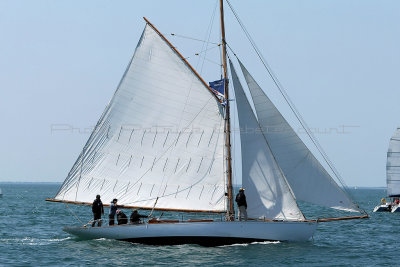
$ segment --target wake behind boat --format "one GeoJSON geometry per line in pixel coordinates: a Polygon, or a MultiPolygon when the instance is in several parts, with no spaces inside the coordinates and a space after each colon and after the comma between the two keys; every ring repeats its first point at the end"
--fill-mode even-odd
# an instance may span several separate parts
{"type": "MultiPolygon", "coordinates": [[[[306,241],[312,237],[320,220],[308,220],[298,206],[297,200],[346,211],[363,213],[346,192],[346,188],[337,184],[335,180],[341,180],[336,171],[333,178],[312,153],[271,101],[239,59],[228,58],[223,11],[223,1],[220,0],[223,79],[216,81],[220,86],[210,87],[174,46],[145,18],[146,25],[132,58],[111,101],[103,113],[91,135],[56,196],[48,201],[90,205],[94,196],[100,194],[106,204],[116,197],[123,208],[136,208],[166,212],[194,212],[202,214],[223,214],[221,220],[161,220],[152,218],[142,224],[94,227],[66,227],[64,231],[82,238],[106,238],[151,244],[171,244],[194,243],[205,245],[215,245],[259,241],[306,241]],[[248,221],[235,221],[232,158],[231,126],[230,91],[234,92],[240,130],[240,143],[242,172],[237,178],[246,189],[248,221]],[[239,66],[251,98],[246,95],[234,65],[239,66]],[[267,129],[284,129],[281,131],[271,131],[267,129]]],[[[368,215],[330,219],[324,221],[364,218],[368,215]]]]}

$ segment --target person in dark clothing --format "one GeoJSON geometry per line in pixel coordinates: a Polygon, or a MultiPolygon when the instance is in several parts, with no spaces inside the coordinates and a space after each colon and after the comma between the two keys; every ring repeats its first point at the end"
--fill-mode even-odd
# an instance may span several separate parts
{"type": "Polygon", "coordinates": [[[114,225],[115,221],[115,217],[118,206],[117,208],[117,199],[113,199],[113,200],[110,205],[109,218],[109,225],[114,225]]]}
{"type": "Polygon", "coordinates": [[[243,216],[245,221],[247,221],[247,204],[246,197],[244,193],[244,188],[240,188],[235,200],[237,202],[238,208],[238,220],[241,221],[242,219],[242,214],[243,216]]]}
{"type": "Polygon", "coordinates": [[[136,209],[132,212],[132,213],[130,217],[130,223],[133,224],[139,224],[140,222],[140,218],[146,218],[149,216],[141,215],[140,215],[136,209]]]}
{"type": "Polygon", "coordinates": [[[97,221],[97,225],[100,226],[101,226],[102,222],[101,221],[101,215],[105,213],[104,212],[103,204],[100,198],[100,195],[97,195],[95,200],[94,201],[92,205],[92,210],[94,217],[93,224],[92,222],[92,227],[94,227],[97,221]]]}
{"type": "Polygon", "coordinates": [[[117,210],[116,213],[117,215],[117,219],[118,225],[126,224],[128,223],[128,219],[124,212],[120,210],[117,210]]]}

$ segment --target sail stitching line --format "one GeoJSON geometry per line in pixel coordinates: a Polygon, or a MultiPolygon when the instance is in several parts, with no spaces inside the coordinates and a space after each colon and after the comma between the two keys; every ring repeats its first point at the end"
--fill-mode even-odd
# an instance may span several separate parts
{"type": "MultiPolygon", "coordinates": [[[[192,123],[198,116],[209,103],[211,99],[214,99],[211,96],[206,103],[195,116],[188,124],[186,127],[185,126],[181,132],[185,130],[188,126],[192,124],[192,123]]],[[[154,164],[158,162],[167,152],[171,152],[169,151],[174,145],[176,140],[174,140],[170,146],[161,154],[155,162],[154,164]]],[[[138,183],[149,171],[151,169],[148,169],[140,178],[133,183],[132,187],[138,183]]],[[[130,204],[139,202],[143,202],[141,201],[132,201],[134,202],[129,202],[125,204],[130,204]]],[[[181,190],[179,191],[181,192],[186,190],[189,188],[185,188],[181,190]]],[[[167,196],[176,194],[176,192],[165,196],[165,197],[167,196]]],[[[153,198],[148,199],[151,200],[155,198],[153,198]]],[[[161,185],[160,189],[162,187],[161,185]]],[[[163,179],[164,181],[164,178],[163,179]]],[[[162,183],[161,184],[162,186],[162,183]]],[[[159,196],[159,193],[158,194],[159,196]]]]}
{"type": "MultiPolygon", "coordinates": [[[[179,120],[178,126],[180,126],[182,122],[184,115],[185,112],[188,106],[189,97],[192,91],[193,86],[195,78],[194,74],[191,79],[190,86],[186,96],[184,107],[179,120]]],[[[161,181],[160,187],[157,194],[157,200],[159,196],[161,191],[162,186],[164,182],[165,177],[165,173],[163,173],[163,177],[161,181]]],[[[171,51],[175,54],[177,54],[176,53],[175,49],[172,49],[166,41],[162,38],[160,39],[165,42],[171,51]]],[[[177,139],[176,139],[175,145],[176,146],[179,140],[180,134],[181,136],[182,131],[180,131],[177,139]]],[[[166,151],[169,151],[169,155],[171,155],[173,150],[168,148],[166,151]]],[[[155,33],[159,35],[157,31],[154,31],[155,33]]],[[[166,182],[167,184],[168,179],[168,177],[166,182]]],[[[183,128],[186,129],[187,127],[183,128]]],[[[156,201],[155,204],[153,205],[156,205],[156,201]]],[[[155,161],[153,164],[154,165],[155,161]]]]}
{"type": "MultiPolygon", "coordinates": [[[[107,115],[108,115],[111,108],[111,106],[116,95],[119,90],[121,85],[125,78],[128,72],[130,66],[132,62],[135,55],[135,53],[134,53],[131,58],[120,81],[119,82],[117,88],[114,93],[108,104],[102,114],[96,125],[91,133],[90,137],[89,138],[84,147],[84,149],[89,146],[93,140],[95,136],[94,135],[98,130],[100,126],[104,126],[104,124],[107,120],[107,115]],[[106,119],[105,121],[103,120],[106,119]]],[[[73,187],[67,188],[72,179],[72,176],[69,176],[79,162],[79,157],[78,157],[71,169],[66,179],[63,184],[60,188],[55,197],[58,195],[65,189],[63,196],[63,201],[65,198],[65,194],[73,187]]],[[[140,44],[141,42],[144,34],[144,30],[139,41],[140,44]]]]}
{"type": "MultiPolygon", "coordinates": [[[[195,76],[192,76],[192,78],[190,88],[186,96],[185,104],[184,106],[184,110],[185,112],[187,106],[188,106],[189,97],[192,90],[192,87],[194,82],[195,76]]],[[[212,27],[215,15],[215,11],[217,6],[217,1],[208,27],[209,29],[208,37],[208,41],[209,41],[211,34],[212,27]]],[[[206,58],[206,56],[208,48],[208,42],[202,44],[202,48],[201,51],[205,53],[202,65],[201,66],[200,73],[201,75],[202,71],[204,65],[204,61],[206,58]],[[204,49],[204,45],[206,45],[206,49],[204,49]]],[[[161,189],[165,179],[165,174],[164,172],[160,187],[157,194],[157,200],[159,196],[160,198],[161,189]]],[[[180,125],[183,119],[184,112],[182,112],[178,125],[180,125]]],[[[165,185],[168,181],[172,174],[166,178],[165,185]]],[[[170,48],[176,55],[176,50],[170,47],[170,48]]],[[[170,150],[168,148],[167,151],[169,150],[170,155],[172,154],[173,149],[170,150]]],[[[200,112],[195,116],[197,117],[200,113],[200,112]]],[[[164,38],[160,38],[164,41],[165,42],[164,38]]],[[[197,67],[199,63],[199,61],[198,62],[196,66],[197,67]]],[[[199,60],[202,58],[200,56],[199,60]]],[[[180,131],[179,135],[182,133],[180,131]]],[[[166,41],[167,45],[170,45],[167,43],[166,41]]],[[[154,32],[158,33],[157,31],[154,32]]],[[[186,129],[187,127],[183,128],[186,129]]],[[[177,139],[176,144],[178,141],[177,139]]],[[[207,103],[208,105],[208,100],[207,103]]]]}

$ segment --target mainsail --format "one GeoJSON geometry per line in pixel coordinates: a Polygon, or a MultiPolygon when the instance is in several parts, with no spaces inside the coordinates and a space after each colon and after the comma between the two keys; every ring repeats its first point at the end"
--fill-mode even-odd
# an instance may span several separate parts
{"type": "Polygon", "coordinates": [[[147,208],[196,211],[226,211],[225,190],[224,143],[224,120],[222,112],[223,108],[215,96],[205,84],[163,37],[151,25],[147,24],[130,63],[111,101],[98,122],[92,134],[57,195],[55,199],[62,201],[91,203],[96,194],[100,194],[105,203],[117,198],[120,205],[147,208]]]}
{"type": "Polygon", "coordinates": [[[253,218],[284,219],[287,220],[302,220],[304,217],[299,209],[289,186],[270,149],[267,141],[262,133],[259,125],[241,85],[231,61],[230,66],[234,88],[240,128],[242,171],[242,183],[245,188],[248,204],[248,217],[253,218]]]}
{"type": "Polygon", "coordinates": [[[393,136],[391,137],[387,154],[387,163],[386,167],[387,175],[387,193],[389,197],[400,197],[400,128],[397,129],[393,136]]]}
{"type": "Polygon", "coordinates": [[[254,105],[256,113],[263,135],[268,142],[271,150],[279,166],[283,172],[297,200],[300,200],[320,205],[343,210],[359,212],[360,211],[347,195],[337,184],[325,169],[318,161],[278,110],[268,97],[263,91],[240,61],[239,62],[240,66],[250,91],[254,105]]]}

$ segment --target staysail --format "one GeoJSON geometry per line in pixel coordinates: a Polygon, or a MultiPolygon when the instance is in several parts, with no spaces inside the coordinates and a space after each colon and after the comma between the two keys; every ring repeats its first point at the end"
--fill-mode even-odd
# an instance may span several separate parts
{"type": "Polygon", "coordinates": [[[400,128],[397,129],[393,136],[391,137],[387,154],[387,164],[386,168],[387,174],[387,193],[389,197],[400,197],[400,128]]]}
{"type": "Polygon", "coordinates": [[[248,205],[247,213],[250,218],[263,218],[274,219],[297,220],[304,220],[304,217],[299,209],[283,174],[274,158],[267,142],[262,133],[259,125],[241,85],[231,61],[230,66],[234,88],[240,128],[242,168],[242,183],[245,188],[248,205]]]}
{"type": "Polygon", "coordinates": [[[144,208],[166,209],[188,211],[225,211],[224,130],[223,108],[214,95],[180,56],[152,25],[147,23],[130,63],[109,105],[104,112],[92,134],[57,195],[55,200],[91,203],[96,195],[100,194],[104,203],[108,202],[117,197],[119,205],[133,206],[144,208]]]}
{"type": "Polygon", "coordinates": [[[300,200],[320,205],[343,210],[359,212],[359,210],[346,193],[342,190],[303,142],[279,111],[260,87],[240,61],[239,62],[240,66],[250,91],[254,105],[256,113],[262,132],[269,144],[272,152],[276,160],[283,172],[297,200],[300,200]]]}

